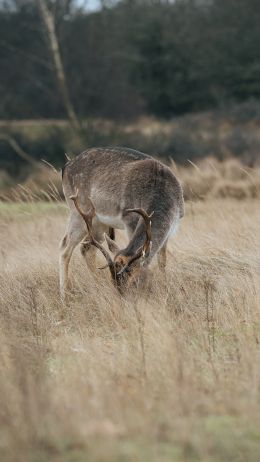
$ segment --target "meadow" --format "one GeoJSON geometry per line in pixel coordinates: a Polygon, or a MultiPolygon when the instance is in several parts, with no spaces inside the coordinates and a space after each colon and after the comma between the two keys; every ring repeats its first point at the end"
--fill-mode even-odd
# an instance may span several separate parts
{"type": "MultiPolygon", "coordinates": [[[[179,168],[179,176],[183,179],[186,201],[186,212],[176,236],[170,240],[166,279],[160,274],[156,261],[152,264],[148,285],[136,294],[121,299],[112,286],[108,271],[90,272],[77,249],[73,257],[71,267],[72,290],[67,305],[60,303],[58,288],[58,246],[66,225],[67,208],[63,202],[54,200],[45,201],[29,196],[27,201],[1,201],[0,206],[0,236],[1,240],[0,263],[0,460],[7,462],[86,462],[197,462],[258,462],[260,455],[260,236],[259,170],[243,168],[233,160],[225,165],[211,160],[202,167],[179,168]]],[[[125,236],[117,231],[116,239],[123,244],[125,236]]]]}

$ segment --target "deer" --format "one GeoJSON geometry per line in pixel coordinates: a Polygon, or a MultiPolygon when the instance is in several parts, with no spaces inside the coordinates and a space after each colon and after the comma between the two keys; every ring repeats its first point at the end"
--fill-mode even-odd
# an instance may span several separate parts
{"type": "Polygon", "coordinates": [[[62,170],[62,183],[64,194],[70,213],[66,233],[60,244],[60,292],[62,300],[65,300],[69,284],[68,270],[72,254],[77,245],[81,243],[81,253],[91,270],[95,269],[95,257],[97,249],[104,257],[107,263],[100,269],[108,268],[114,285],[120,294],[124,294],[128,289],[137,287],[142,274],[146,271],[153,258],[157,255],[159,268],[164,272],[166,268],[167,239],[175,233],[180,220],[184,215],[184,202],[182,188],[180,183],[170,168],[151,156],[129,148],[109,147],[107,148],[90,148],[67,162],[62,170]],[[120,249],[115,241],[115,229],[121,229],[126,231],[129,241],[125,248],[120,249]],[[103,245],[106,241],[107,248],[103,245]]]}

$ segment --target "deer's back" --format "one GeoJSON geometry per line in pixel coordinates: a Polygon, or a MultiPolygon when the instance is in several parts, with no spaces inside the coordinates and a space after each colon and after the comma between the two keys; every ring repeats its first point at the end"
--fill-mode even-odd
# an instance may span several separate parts
{"type": "Polygon", "coordinates": [[[151,202],[153,202],[153,207],[158,202],[171,205],[172,200],[180,209],[180,215],[183,215],[183,203],[182,190],[178,181],[169,168],[160,162],[145,154],[128,148],[93,148],[85,151],[75,158],[67,163],[63,171],[63,186],[66,199],[78,189],[83,200],[84,200],[84,194],[86,198],[91,197],[97,210],[104,214],[111,206],[116,214],[125,208],[138,207],[150,208],[151,202]]]}

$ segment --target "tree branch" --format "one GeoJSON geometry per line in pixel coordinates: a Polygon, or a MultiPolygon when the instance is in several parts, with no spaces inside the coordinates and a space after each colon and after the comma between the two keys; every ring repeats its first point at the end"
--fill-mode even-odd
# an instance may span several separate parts
{"type": "Polygon", "coordinates": [[[79,129],[80,125],[77,117],[72,103],[70,99],[67,84],[63,65],[58,41],[55,29],[55,25],[54,18],[47,5],[45,0],[37,0],[38,8],[44,25],[46,30],[51,54],[58,84],[63,103],[67,113],[69,121],[74,129],[79,129]]]}
{"type": "Polygon", "coordinates": [[[29,155],[29,154],[24,151],[13,137],[6,135],[0,135],[0,140],[6,141],[11,147],[19,157],[31,164],[35,166],[37,163],[38,162],[29,155]]]}

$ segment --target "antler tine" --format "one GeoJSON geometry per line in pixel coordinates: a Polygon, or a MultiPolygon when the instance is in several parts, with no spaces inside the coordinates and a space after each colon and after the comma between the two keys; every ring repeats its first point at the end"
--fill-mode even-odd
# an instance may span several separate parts
{"type": "Polygon", "coordinates": [[[88,198],[89,201],[91,205],[91,209],[89,213],[84,213],[80,207],[78,201],[78,188],[75,195],[70,196],[70,198],[74,203],[77,210],[84,220],[86,224],[88,231],[90,239],[90,243],[100,250],[106,259],[108,264],[103,267],[109,266],[110,268],[114,268],[114,264],[109,254],[106,250],[94,237],[92,231],[92,221],[95,215],[95,208],[93,203],[89,197],[88,198]]]}
{"type": "Polygon", "coordinates": [[[135,208],[131,209],[127,209],[124,213],[129,213],[133,212],[137,213],[142,216],[143,220],[144,220],[146,236],[146,240],[143,246],[140,250],[140,251],[145,253],[146,254],[149,250],[152,239],[151,226],[151,217],[153,216],[154,212],[154,211],[149,215],[144,209],[140,208],[135,208]]]}
{"type": "Polygon", "coordinates": [[[125,210],[125,213],[130,213],[134,212],[139,214],[140,215],[141,215],[144,220],[146,236],[146,240],[144,244],[139,248],[135,254],[121,270],[118,274],[119,275],[123,273],[132,263],[138,259],[143,256],[147,256],[149,255],[150,247],[152,241],[151,226],[151,217],[153,216],[154,212],[154,211],[149,215],[144,209],[140,208],[132,208],[134,209],[129,209],[125,210]]]}
{"type": "Polygon", "coordinates": [[[95,215],[95,208],[90,198],[88,198],[89,201],[91,205],[91,208],[89,212],[87,213],[83,212],[79,205],[78,201],[78,197],[79,193],[78,188],[75,195],[70,196],[70,199],[73,200],[75,206],[77,210],[84,220],[86,224],[89,234],[92,240],[92,221],[95,215]]]}

